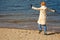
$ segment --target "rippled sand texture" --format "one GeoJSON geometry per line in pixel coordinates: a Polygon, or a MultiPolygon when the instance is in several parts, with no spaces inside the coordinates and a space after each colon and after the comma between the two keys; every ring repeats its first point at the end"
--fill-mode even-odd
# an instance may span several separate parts
{"type": "Polygon", "coordinates": [[[43,32],[40,34],[39,35],[38,30],[30,30],[18,29],[12,29],[4,28],[0,28],[0,40],[60,40],[60,34],[57,33],[52,35],[44,35],[43,32]]]}

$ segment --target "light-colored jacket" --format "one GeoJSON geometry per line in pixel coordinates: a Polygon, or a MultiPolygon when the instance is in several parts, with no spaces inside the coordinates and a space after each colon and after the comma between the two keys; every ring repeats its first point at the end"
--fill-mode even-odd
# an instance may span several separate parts
{"type": "Polygon", "coordinates": [[[55,12],[55,10],[49,9],[45,6],[41,6],[40,8],[32,7],[32,9],[36,10],[40,10],[40,13],[39,18],[37,22],[38,24],[45,25],[46,23],[46,15],[47,11],[55,12]]]}

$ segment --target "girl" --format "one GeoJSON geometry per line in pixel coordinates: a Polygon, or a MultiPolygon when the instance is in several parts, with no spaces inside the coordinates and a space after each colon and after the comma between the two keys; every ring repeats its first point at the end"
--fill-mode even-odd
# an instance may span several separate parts
{"type": "Polygon", "coordinates": [[[32,9],[36,10],[40,10],[40,13],[39,18],[37,22],[38,23],[39,33],[42,32],[42,26],[44,26],[44,34],[47,35],[47,31],[46,20],[46,15],[47,11],[54,12],[56,11],[51,9],[50,9],[46,7],[46,3],[45,2],[41,2],[41,7],[40,8],[32,7],[32,9]]]}

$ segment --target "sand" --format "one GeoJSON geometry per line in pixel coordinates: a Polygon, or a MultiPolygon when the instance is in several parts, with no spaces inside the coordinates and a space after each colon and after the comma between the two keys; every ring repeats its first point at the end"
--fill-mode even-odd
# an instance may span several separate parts
{"type": "Polygon", "coordinates": [[[57,33],[49,35],[44,35],[44,32],[42,31],[43,32],[39,34],[38,31],[39,30],[31,30],[21,29],[9,28],[0,28],[0,40],[60,40],[60,33],[57,33]]]}

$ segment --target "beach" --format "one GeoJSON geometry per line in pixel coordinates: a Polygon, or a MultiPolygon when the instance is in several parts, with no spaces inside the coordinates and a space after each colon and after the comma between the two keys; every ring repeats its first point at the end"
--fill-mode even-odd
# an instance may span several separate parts
{"type": "MultiPolygon", "coordinates": [[[[42,31],[43,32],[39,34],[37,21],[39,16],[39,11],[35,10],[33,10],[31,6],[34,6],[38,8],[40,7],[40,2],[42,2],[42,0],[0,0],[0,40],[60,40],[60,17],[59,19],[60,15],[60,0],[43,0],[46,2],[46,6],[49,8],[54,9],[57,11],[53,13],[51,12],[47,12],[47,31],[48,35],[44,35],[44,31],[42,31]]],[[[43,29],[44,30],[44,27],[42,27],[43,29]]]]}

